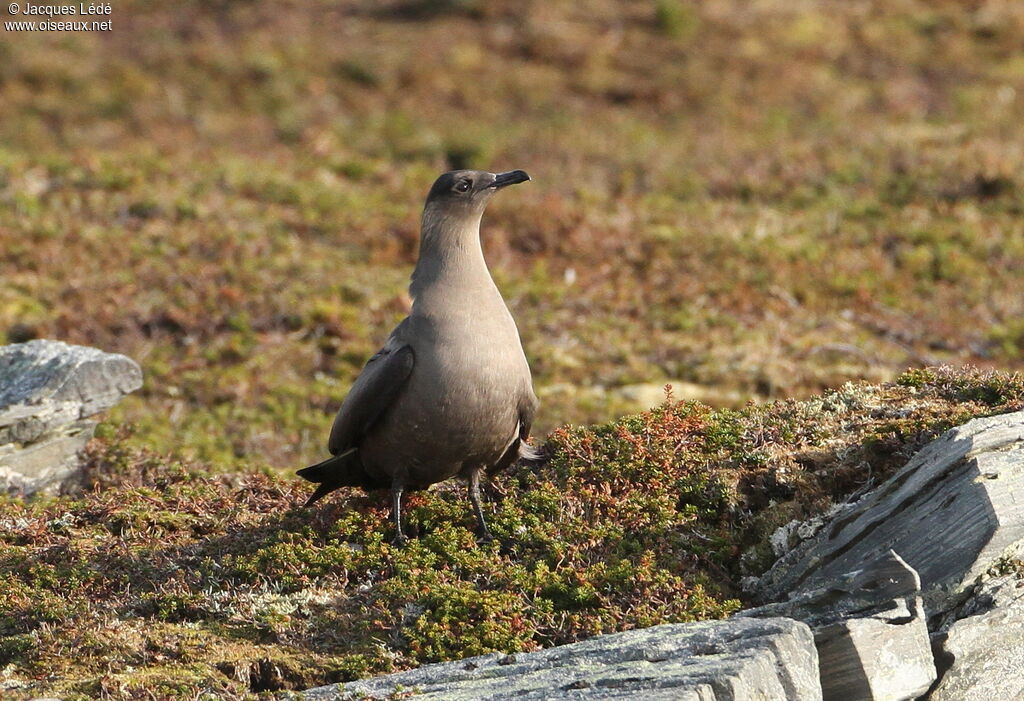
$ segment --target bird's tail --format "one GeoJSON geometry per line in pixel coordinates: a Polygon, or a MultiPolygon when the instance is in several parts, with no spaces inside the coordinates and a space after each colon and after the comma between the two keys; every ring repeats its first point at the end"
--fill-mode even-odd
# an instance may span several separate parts
{"type": "Polygon", "coordinates": [[[535,447],[525,442],[525,440],[520,440],[518,448],[518,458],[522,463],[531,464],[539,464],[546,461],[547,457],[546,451],[542,448],[535,447]]]}
{"type": "Polygon", "coordinates": [[[297,474],[307,480],[318,484],[317,488],[303,506],[308,507],[335,489],[349,484],[350,480],[345,478],[347,471],[343,469],[355,455],[357,449],[353,447],[348,450],[333,456],[317,464],[298,470],[297,474]]]}

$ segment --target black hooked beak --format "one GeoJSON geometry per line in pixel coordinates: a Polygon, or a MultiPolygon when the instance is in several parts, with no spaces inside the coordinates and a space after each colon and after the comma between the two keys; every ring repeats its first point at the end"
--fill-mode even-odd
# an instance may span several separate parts
{"type": "Polygon", "coordinates": [[[515,170],[496,174],[495,179],[488,187],[495,189],[499,189],[509,185],[517,184],[531,180],[530,176],[524,170],[515,170]]]}

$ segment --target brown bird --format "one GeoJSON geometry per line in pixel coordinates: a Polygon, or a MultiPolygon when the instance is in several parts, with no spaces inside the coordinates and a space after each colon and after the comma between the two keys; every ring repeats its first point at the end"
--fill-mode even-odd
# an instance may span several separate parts
{"type": "Polygon", "coordinates": [[[392,331],[383,348],[370,358],[338,411],[327,445],[332,457],[297,473],[318,486],[306,506],[342,486],[357,486],[366,490],[390,488],[396,534],[392,542],[399,546],[407,540],[402,528],[401,501],[404,491],[421,489],[456,476],[465,478],[482,541],[492,540],[480,501],[480,477],[506,468],[521,457],[536,459],[539,454],[526,443],[538,403],[516,325],[485,264],[480,239],[480,222],[487,203],[499,189],[531,179],[522,169],[502,173],[462,170],[442,174],[430,189],[423,211],[419,254],[409,289],[413,302],[410,314],[392,331]]]}

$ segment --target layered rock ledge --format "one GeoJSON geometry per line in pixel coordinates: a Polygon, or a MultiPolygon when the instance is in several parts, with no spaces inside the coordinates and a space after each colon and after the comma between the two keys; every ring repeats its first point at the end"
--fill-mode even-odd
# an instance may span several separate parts
{"type": "Polygon", "coordinates": [[[816,651],[810,629],[800,622],[784,619],[735,619],[729,621],[666,625],[608,635],[532,653],[512,655],[492,654],[455,662],[428,665],[418,669],[369,680],[319,688],[304,693],[310,700],[390,698],[407,691],[416,699],[501,701],[514,699],[528,701],[558,698],[577,699],[634,699],[694,701],[752,701],[756,699],[786,699],[806,701],[821,699],[816,651]]]}

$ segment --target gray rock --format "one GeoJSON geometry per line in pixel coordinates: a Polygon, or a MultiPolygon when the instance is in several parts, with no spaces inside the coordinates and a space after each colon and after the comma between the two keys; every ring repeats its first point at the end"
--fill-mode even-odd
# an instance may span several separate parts
{"type": "Polygon", "coordinates": [[[40,492],[55,493],[73,485],[77,481],[80,471],[79,453],[93,436],[96,422],[92,421],[78,421],[48,432],[34,442],[28,443],[11,443],[0,445],[0,489],[14,495],[25,496],[40,492]]]}
{"type": "Polygon", "coordinates": [[[815,640],[819,655],[823,696],[826,701],[908,701],[918,698],[928,690],[937,677],[921,600],[917,598],[893,601],[890,608],[877,610],[870,615],[843,620],[815,630],[815,640]]]}
{"type": "Polygon", "coordinates": [[[939,616],[963,602],[986,571],[1000,559],[1014,556],[1024,548],[1024,412],[973,420],[948,432],[918,452],[895,476],[842,512],[814,536],[785,555],[756,584],[760,599],[770,601],[829,587],[829,583],[892,548],[920,575],[923,601],[929,617],[939,616]]]}
{"type": "Polygon", "coordinates": [[[781,558],[801,543],[805,542],[818,533],[822,527],[838,517],[853,505],[849,503],[834,504],[824,513],[803,521],[794,520],[778,528],[769,539],[769,543],[776,558],[781,558]]]}
{"type": "Polygon", "coordinates": [[[941,680],[928,697],[928,701],[992,701],[1024,698],[1024,579],[1015,575],[986,582],[960,612],[965,616],[953,623],[945,633],[938,636],[936,657],[943,669],[941,680]]]}
{"type": "Polygon", "coordinates": [[[840,576],[823,588],[796,594],[790,600],[740,612],[737,616],[786,616],[805,622],[813,629],[818,653],[823,696],[826,701],[856,701],[916,699],[927,690],[936,678],[929,637],[921,602],[918,596],[920,581],[916,572],[892,550],[858,569],[840,576]]]}
{"type": "Polygon", "coordinates": [[[368,680],[318,688],[303,693],[308,700],[384,698],[401,691],[413,691],[413,698],[451,701],[468,700],[625,699],[707,701],[779,700],[800,701],[821,698],[816,654],[810,630],[804,624],[786,619],[743,619],[667,625],[601,636],[572,644],[531,653],[512,655],[492,654],[460,661],[425,666],[418,669],[368,680]]]}
{"type": "Polygon", "coordinates": [[[56,491],[75,479],[79,471],[77,454],[92,436],[97,421],[88,418],[116,404],[124,395],[142,386],[142,374],[138,364],[125,356],[47,339],[0,347],[0,490],[23,495],[43,491],[56,491]]]}

